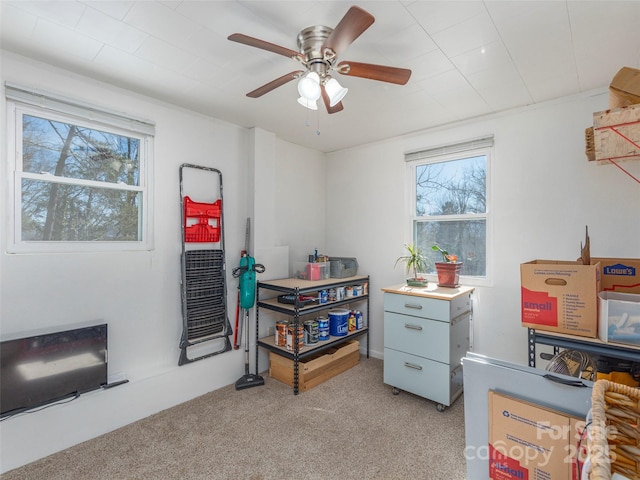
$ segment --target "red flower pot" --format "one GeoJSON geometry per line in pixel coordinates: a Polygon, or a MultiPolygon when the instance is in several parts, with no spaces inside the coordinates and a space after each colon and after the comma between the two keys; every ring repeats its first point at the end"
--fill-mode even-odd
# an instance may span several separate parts
{"type": "Polygon", "coordinates": [[[438,286],[445,287],[455,287],[459,286],[459,277],[462,266],[462,262],[435,262],[438,278],[438,286]]]}

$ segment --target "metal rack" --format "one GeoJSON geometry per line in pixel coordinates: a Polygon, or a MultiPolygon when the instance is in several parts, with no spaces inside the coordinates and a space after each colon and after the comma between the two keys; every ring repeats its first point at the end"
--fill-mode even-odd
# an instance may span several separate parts
{"type": "Polygon", "coordinates": [[[532,367],[536,367],[536,344],[548,345],[554,347],[554,354],[557,354],[561,348],[577,350],[585,352],[624,360],[637,361],[640,357],[640,347],[626,346],[622,344],[606,343],[594,338],[582,337],[568,335],[549,332],[536,331],[536,330],[528,327],[528,364],[532,367]]]}
{"type": "MultiPolygon", "coordinates": [[[[347,298],[322,304],[286,304],[278,303],[276,298],[260,299],[261,290],[267,290],[295,296],[303,295],[320,290],[352,285],[369,285],[369,276],[354,276],[338,279],[334,278],[312,281],[292,278],[257,282],[258,298],[256,312],[256,342],[259,346],[293,361],[293,391],[296,396],[299,392],[299,361],[310,355],[329,349],[356,337],[367,335],[366,355],[369,359],[369,320],[370,310],[368,293],[361,296],[347,298]],[[296,331],[300,324],[300,316],[313,314],[348,304],[352,304],[358,302],[366,302],[367,321],[362,329],[349,333],[345,336],[331,336],[329,340],[310,346],[299,344],[298,337],[294,335],[293,350],[275,345],[274,337],[270,336],[262,339],[258,338],[260,309],[266,309],[292,317],[296,331]]],[[[258,367],[258,360],[256,355],[256,372],[258,367]]]]}
{"type": "Polygon", "coordinates": [[[180,194],[182,223],[181,288],[183,331],[180,343],[181,354],[179,360],[179,366],[233,349],[229,337],[233,333],[227,315],[223,217],[222,198],[222,174],[218,169],[182,163],[180,167],[180,194]],[[217,180],[216,192],[220,197],[212,203],[195,202],[183,193],[183,171],[186,167],[216,174],[217,180]],[[208,352],[190,359],[187,350],[191,347],[206,344],[208,352]]]}

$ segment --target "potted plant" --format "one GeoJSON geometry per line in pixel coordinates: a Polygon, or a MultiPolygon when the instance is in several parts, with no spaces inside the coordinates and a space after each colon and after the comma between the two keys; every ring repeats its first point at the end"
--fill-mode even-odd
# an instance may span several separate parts
{"type": "Polygon", "coordinates": [[[448,252],[437,245],[433,245],[432,250],[440,252],[444,260],[440,262],[435,262],[436,269],[438,277],[438,286],[445,287],[455,287],[459,286],[459,277],[462,266],[462,262],[458,262],[458,257],[454,254],[449,254],[448,252]]]}
{"type": "Polygon", "coordinates": [[[408,254],[398,257],[396,261],[395,266],[400,262],[404,262],[406,265],[406,271],[408,275],[413,273],[413,277],[407,278],[407,285],[412,286],[426,286],[428,282],[421,274],[423,272],[427,270],[429,260],[418,247],[412,244],[405,244],[405,248],[408,254]]]}

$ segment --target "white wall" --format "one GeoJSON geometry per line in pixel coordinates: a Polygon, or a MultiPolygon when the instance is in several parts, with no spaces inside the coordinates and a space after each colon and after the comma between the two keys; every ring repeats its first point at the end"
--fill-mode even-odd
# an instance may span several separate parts
{"type": "MultiPolygon", "coordinates": [[[[371,354],[381,357],[383,353],[383,311],[381,287],[404,282],[404,270],[399,267],[394,269],[395,259],[402,254],[402,243],[412,241],[407,198],[405,152],[479,137],[488,134],[495,135],[495,148],[491,174],[492,212],[493,219],[492,286],[477,287],[474,306],[474,348],[479,353],[526,364],[527,358],[526,329],[520,326],[520,284],[519,263],[535,259],[576,260],[585,237],[585,225],[589,226],[592,256],[640,258],[640,185],[612,165],[588,162],[585,155],[585,128],[592,125],[592,113],[608,108],[608,95],[604,90],[476,120],[330,154],[327,161],[327,249],[332,255],[357,256],[361,272],[371,275],[371,354]]],[[[621,162],[624,168],[640,179],[640,161],[621,162]]]]}
{"type": "MultiPolygon", "coordinates": [[[[325,157],[323,153],[280,140],[273,133],[257,130],[253,133],[260,147],[254,152],[255,168],[255,192],[254,205],[256,230],[255,241],[255,260],[265,266],[265,273],[257,275],[258,280],[264,280],[290,277],[295,261],[306,261],[308,255],[317,247],[321,253],[324,247],[325,227],[325,157]]],[[[260,312],[260,336],[268,336],[278,315],[263,308],[260,312]]],[[[268,369],[268,353],[260,348],[259,355],[259,372],[268,369]]],[[[271,296],[274,292],[261,292],[265,296],[271,296]]],[[[251,366],[253,372],[254,361],[252,357],[251,366]]],[[[250,312],[253,320],[255,309],[250,312]]]]}

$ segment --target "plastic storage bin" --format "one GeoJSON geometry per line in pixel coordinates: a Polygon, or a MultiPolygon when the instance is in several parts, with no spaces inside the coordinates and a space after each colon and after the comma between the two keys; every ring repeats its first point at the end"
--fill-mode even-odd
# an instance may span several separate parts
{"type": "Polygon", "coordinates": [[[295,262],[293,276],[296,278],[307,280],[324,280],[330,278],[329,273],[329,269],[330,267],[329,262],[319,262],[315,263],[301,262],[295,262]]]}
{"type": "Polygon", "coordinates": [[[354,276],[357,274],[358,267],[358,263],[356,258],[341,257],[329,257],[330,271],[330,278],[344,278],[354,276]]]}

